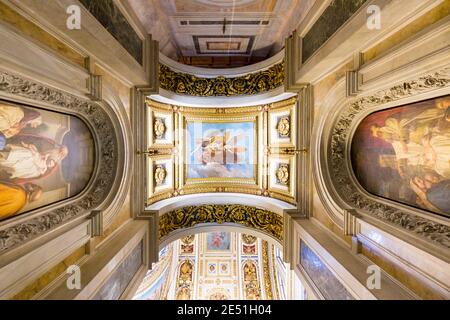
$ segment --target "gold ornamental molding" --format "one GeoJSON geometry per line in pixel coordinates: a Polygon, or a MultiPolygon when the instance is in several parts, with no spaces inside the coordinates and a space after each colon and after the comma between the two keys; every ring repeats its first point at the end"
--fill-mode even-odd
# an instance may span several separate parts
{"type": "Polygon", "coordinates": [[[230,108],[211,107],[207,108],[198,108],[161,103],[150,99],[146,100],[146,114],[142,117],[147,118],[146,147],[137,151],[139,155],[145,155],[146,179],[146,205],[150,205],[160,200],[183,195],[213,192],[223,192],[242,193],[275,198],[293,204],[297,204],[296,192],[297,170],[297,139],[295,132],[297,127],[297,97],[293,97],[286,100],[254,106],[246,106],[230,108]],[[253,139],[248,148],[253,148],[253,157],[252,161],[254,173],[252,177],[242,177],[238,175],[227,177],[218,176],[214,177],[205,176],[194,178],[189,178],[187,173],[189,164],[187,150],[190,143],[189,136],[186,129],[189,123],[206,122],[215,124],[230,123],[251,122],[252,126],[253,139]]]}
{"type": "Polygon", "coordinates": [[[265,70],[237,77],[227,78],[221,76],[213,78],[204,78],[185,73],[177,72],[165,65],[159,64],[159,76],[160,88],[179,94],[203,97],[222,96],[251,95],[262,93],[273,90],[283,85],[285,77],[284,72],[284,61],[265,70]]]}
{"type": "Polygon", "coordinates": [[[279,215],[270,211],[253,207],[240,205],[203,205],[201,206],[190,206],[169,212],[161,216],[159,220],[159,239],[163,239],[172,232],[181,229],[187,228],[206,223],[215,223],[220,224],[229,223],[233,223],[252,228],[270,235],[282,242],[283,236],[283,218],[279,215]]]}

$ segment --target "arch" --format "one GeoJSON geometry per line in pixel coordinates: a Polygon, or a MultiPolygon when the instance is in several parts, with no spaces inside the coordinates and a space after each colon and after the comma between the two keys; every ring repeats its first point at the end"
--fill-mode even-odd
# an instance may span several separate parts
{"type": "Polygon", "coordinates": [[[333,221],[342,227],[344,220],[344,210],[355,210],[359,218],[367,221],[383,230],[390,232],[410,243],[414,244],[435,255],[445,257],[450,244],[448,236],[450,229],[448,219],[431,215],[425,211],[369,194],[357,181],[351,166],[350,148],[353,135],[360,122],[369,114],[376,111],[440,96],[449,91],[448,86],[449,80],[447,71],[441,70],[434,73],[427,74],[399,85],[356,98],[343,98],[342,81],[336,85],[329,97],[334,94],[335,102],[337,97],[338,102],[333,105],[329,104],[330,111],[325,113],[316,126],[315,146],[317,155],[314,163],[316,170],[315,179],[319,195],[333,221]],[[321,130],[323,135],[318,135],[321,130]],[[339,89],[341,94],[335,91],[339,89]]]}
{"type": "Polygon", "coordinates": [[[161,74],[166,75],[160,82],[161,87],[158,94],[150,96],[152,99],[162,103],[193,107],[236,107],[260,105],[288,99],[296,95],[285,91],[283,80],[284,76],[283,64],[284,54],[282,49],[279,53],[270,58],[260,62],[247,66],[235,68],[222,69],[195,67],[182,64],[171,59],[160,53],[159,59],[162,70],[161,74]],[[243,86],[239,85],[239,90],[231,89],[229,94],[232,96],[218,95],[206,96],[202,94],[191,92],[178,92],[172,86],[175,78],[183,83],[182,87],[187,88],[191,86],[193,77],[200,78],[204,81],[209,81],[211,85],[207,86],[208,88],[213,87],[214,81],[219,81],[221,85],[232,86],[233,81],[230,80],[241,78],[239,82],[244,81],[246,84],[245,88],[255,87],[259,88],[258,82],[265,80],[270,88],[264,89],[258,89],[251,94],[245,93],[237,93],[237,91],[242,90],[243,86]]]}
{"type": "Polygon", "coordinates": [[[204,205],[208,204],[212,205],[216,204],[217,205],[246,205],[263,209],[282,215],[291,210],[296,210],[295,206],[284,201],[272,198],[248,194],[236,193],[204,193],[200,194],[196,194],[184,195],[170,198],[156,202],[145,209],[148,211],[158,212],[159,216],[166,213],[183,207],[197,205],[204,205]]]}
{"type": "Polygon", "coordinates": [[[35,106],[47,110],[59,112],[76,116],[82,119],[92,131],[96,152],[95,168],[93,176],[87,187],[77,196],[23,214],[0,223],[0,231],[2,235],[0,243],[0,251],[10,250],[17,247],[26,242],[48,233],[56,228],[60,230],[76,219],[87,218],[93,210],[101,210],[110,209],[123,177],[124,173],[123,166],[124,158],[118,155],[124,152],[126,143],[120,133],[122,125],[115,112],[107,102],[95,102],[83,97],[65,92],[28,79],[21,76],[1,71],[0,76],[1,91],[0,96],[12,101],[35,106]]]}

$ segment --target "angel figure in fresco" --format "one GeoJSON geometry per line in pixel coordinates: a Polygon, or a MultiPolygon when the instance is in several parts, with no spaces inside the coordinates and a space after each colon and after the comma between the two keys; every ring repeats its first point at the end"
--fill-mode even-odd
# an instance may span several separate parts
{"type": "Polygon", "coordinates": [[[26,183],[22,186],[17,184],[13,184],[5,181],[0,181],[0,220],[13,216],[21,210],[27,203],[31,202],[36,201],[41,198],[43,192],[41,187],[35,184],[30,183],[26,183]]]}
{"type": "Polygon", "coordinates": [[[42,124],[42,118],[39,112],[31,109],[8,105],[6,104],[0,104],[0,133],[7,139],[17,135],[26,127],[36,128],[42,124]]]}
{"type": "Polygon", "coordinates": [[[242,161],[243,156],[247,150],[245,147],[238,146],[239,140],[246,138],[244,133],[231,136],[228,131],[224,133],[220,131],[209,132],[208,136],[197,142],[198,147],[191,153],[198,155],[197,156],[198,161],[205,165],[210,164],[217,164],[238,163],[242,161]]]}
{"type": "Polygon", "coordinates": [[[43,176],[49,173],[54,168],[68,155],[68,151],[67,147],[58,145],[51,149],[43,152],[40,152],[35,145],[22,142],[19,144],[7,144],[5,148],[0,153],[0,171],[7,174],[10,179],[35,179],[43,176]]]}

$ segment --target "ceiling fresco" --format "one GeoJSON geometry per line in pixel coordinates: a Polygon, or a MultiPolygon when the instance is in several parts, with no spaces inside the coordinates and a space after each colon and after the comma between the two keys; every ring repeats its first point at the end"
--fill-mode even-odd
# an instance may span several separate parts
{"type": "Polygon", "coordinates": [[[160,251],[160,262],[154,265],[143,281],[134,298],[136,300],[232,300],[238,300],[285,299],[286,295],[286,268],[282,260],[281,251],[273,244],[249,234],[229,232],[212,232],[194,235],[190,235],[173,242],[160,251]]]}
{"type": "Polygon", "coordinates": [[[313,1],[311,0],[180,0],[128,0],[147,32],[151,33],[154,40],[159,40],[161,52],[170,57],[181,62],[188,63],[186,57],[194,57],[198,63],[206,63],[206,57],[245,57],[249,61],[259,61],[277,53],[284,47],[284,40],[306,13],[313,1]]]}
{"type": "Polygon", "coordinates": [[[165,104],[149,99],[146,108],[148,128],[147,147],[147,205],[175,196],[198,193],[213,192],[232,192],[268,196],[290,203],[295,204],[297,195],[295,185],[297,170],[297,158],[295,152],[297,143],[295,134],[297,125],[296,106],[296,97],[267,105],[235,108],[192,108],[165,104]]]}

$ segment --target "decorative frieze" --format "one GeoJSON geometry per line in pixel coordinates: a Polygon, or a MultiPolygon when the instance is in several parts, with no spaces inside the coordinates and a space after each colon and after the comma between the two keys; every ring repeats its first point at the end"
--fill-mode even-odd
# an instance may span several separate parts
{"type": "Polygon", "coordinates": [[[252,95],[267,92],[276,89],[284,84],[284,62],[281,62],[269,68],[269,69],[239,77],[227,78],[221,76],[213,78],[205,78],[199,77],[189,74],[174,71],[166,65],[160,64],[159,69],[159,80],[161,88],[178,94],[203,97],[220,96],[252,95]]]}
{"type": "Polygon", "coordinates": [[[166,237],[172,232],[181,229],[187,228],[206,223],[215,223],[219,224],[230,223],[234,223],[248,227],[253,228],[268,234],[273,237],[281,241],[283,237],[283,218],[278,214],[262,209],[240,205],[204,205],[200,206],[190,206],[172,211],[161,216],[159,220],[159,238],[162,239],[166,237]]]}

